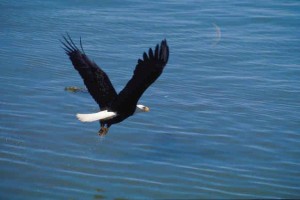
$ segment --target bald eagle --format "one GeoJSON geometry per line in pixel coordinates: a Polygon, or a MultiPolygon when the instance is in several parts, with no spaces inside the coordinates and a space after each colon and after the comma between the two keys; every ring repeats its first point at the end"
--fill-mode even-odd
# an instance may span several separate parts
{"type": "Polygon", "coordinates": [[[82,46],[81,37],[80,40],[80,45],[81,49],[78,48],[72,40],[68,33],[67,36],[63,36],[64,41],[61,41],[63,48],[70,59],[74,67],[79,73],[82,78],[85,85],[90,94],[99,106],[100,112],[89,114],[77,114],[76,116],[80,121],[85,122],[100,121],[101,128],[98,132],[100,136],[106,135],[110,126],[113,124],[119,123],[132,115],[139,112],[148,112],[149,108],[143,105],[137,105],[138,101],[147,88],[160,76],[168,61],[169,55],[169,48],[166,39],[162,40],[160,45],[157,44],[154,51],[149,47],[148,55],[145,51],[142,59],[138,59],[133,75],[124,88],[117,94],[107,74],[94,62],[89,59],[85,53],[82,46]]]}

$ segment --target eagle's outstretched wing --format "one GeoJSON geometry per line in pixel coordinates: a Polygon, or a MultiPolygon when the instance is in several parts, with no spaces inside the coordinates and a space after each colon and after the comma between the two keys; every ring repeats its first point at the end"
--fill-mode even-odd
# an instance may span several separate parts
{"type": "Polygon", "coordinates": [[[121,106],[128,105],[135,106],[140,98],[144,92],[161,74],[168,61],[169,55],[169,48],[166,40],[163,40],[160,45],[160,47],[157,43],[154,53],[150,47],[148,54],[144,51],[143,59],[139,59],[135,69],[132,77],[122,91],[118,95],[116,100],[112,106],[112,110],[116,110],[121,106]]]}
{"type": "Polygon", "coordinates": [[[72,62],[74,68],[78,71],[82,78],[89,92],[94,99],[99,105],[102,110],[110,106],[111,102],[118,96],[109,78],[105,72],[87,57],[83,50],[81,40],[80,41],[81,50],[79,50],[70,37],[67,33],[67,37],[63,36],[64,40],[65,41],[61,41],[64,47],[63,47],[72,62]]]}

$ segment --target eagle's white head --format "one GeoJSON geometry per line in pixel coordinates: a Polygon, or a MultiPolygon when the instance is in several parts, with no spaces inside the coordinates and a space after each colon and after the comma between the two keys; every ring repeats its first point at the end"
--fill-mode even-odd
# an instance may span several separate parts
{"type": "Polygon", "coordinates": [[[150,111],[149,107],[142,105],[137,105],[136,108],[135,113],[145,112],[149,112],[150,111]]]}

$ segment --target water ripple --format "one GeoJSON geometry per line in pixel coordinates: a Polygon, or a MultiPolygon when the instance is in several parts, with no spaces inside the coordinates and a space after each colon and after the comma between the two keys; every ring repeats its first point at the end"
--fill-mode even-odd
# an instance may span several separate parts
{"type": "Polygon", "coordinates": [[[20,3],[9,1],[1,3],[1,41],[0,58],[1,62],[0,87],[0,174],[1,178],[0,189],[1,199],[56,199],[172,199],[299,198],[299,145],[300,139],[299,130],[300,96],[299,91],[299,2],[259,1],[228,1],[221,4],[216,1],[197,3],[193,1],[165,1],[156,3],[131,1],[112,2],[27,1],[20,3]],[[130,78],[137,60],[147,48],[152,47],[162,39],[167,37],[171,53],[169,62],[162,75],[144,94],[140,101],[151,108],[150,112],[134,116],[117,125],[113,125],[105,138],[100,138],[97,134],[99,123],[80,123],[75,116],[77,112],[98,112],[98,107],[87,93],[69,93],[63,90],[67,86],[83,87],[82,81],[61,48],[59,39],[64,32],[69,32],[77,44],[81,35],[86,54],[106,71],[119,92],[130,78]],[[221,29],[221,38],[217,38],[214,23],[221,29]]]}

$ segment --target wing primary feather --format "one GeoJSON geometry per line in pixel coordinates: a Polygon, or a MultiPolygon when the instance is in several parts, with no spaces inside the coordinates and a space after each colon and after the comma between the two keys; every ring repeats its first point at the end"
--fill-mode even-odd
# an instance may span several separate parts
{"type": "Polygon", "coordinates": [[[77,47],[68,33],[66,33],[70,41],[73,46],[74,49],[78,51],[80,50],[77,48],[77,47]]]}
{"type": "Polygon", "coordinates": [[[148,57],[145,51],[143,55],[143,60],[146,61],[148,60],[148,57]]]}
{"type": "Polygon", "coordinates": [[[163,47],[162,49],[163,45],[162,47],[163,43],[164,42],[161,42],[161,46],[159,52],[159,59],[162,60],[163,54],[162,56],[163,51],[163,47]]]}
{"type": "Polygon", "coordinates": [[[72,49],[69,51],[73,52],[71,51],[75,51],[78,49],[72,45],[64,35],[63,37],[66,43],[62,43],[66,46],[70,48],[68,49],[72,49]]]}
{"type": "Polygon", "coordinates": [[[157,43],[155,50],[155,59],[158,59],[158,53],[159,45],[157,43]]]}
{"type": "Polygon", "coordinates": [[[85,53],[85,52],[83,48],[82,43],[81,36],[80,39],[80,46],[83,53],[84,55],[85,53]]]}
{"type": "Polygon", "coordinates": [[[69,50],[66,48],[62,46],[60,47],[63,49],[64,49],[66,54],[68,55],[69,54],[69,50]]]}
{"type": "Polygon", "coordinates": [[[163,46],[164,44],[164,48],[165,46],[163,53],[164,53],[163,57],[164,55],[164,62],[167,62],[168,60],[169,51],[169,47],[167,46],[167,42],[165,38],[164,42],[163,46]]]}
{"type": "Polygon", "coordinates": [[[61,47],[66,51],[66,54],[70,54],[73,50],[67,45],[62,41],[60,41],[63,45],[65,47],[61,47]]]}
{"type": "Polygon", "coordinates": [[[149,53],[148,51],[149,57],[150,60],[154,59],[153,52],[151,48],[149,48],[149,53]]]}
{"type": "Polygon", "coordinates": [[[160,51],[159,55],[159,59],[163,61],[163,62],[167,62],[168,60],[169,50],[168,48],[166,39],[164,39],[161,43],[160,51]]]}
{"type": "Polygon", "coordinates": [[[71,55],[74,50],[69,47],[67,47],[69,46],[64,43],[61,43],[66,47],[62,49],[64,49],[66,54],[69,56],[71,55]]]}

